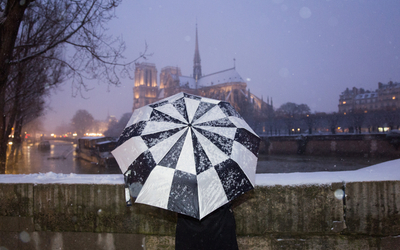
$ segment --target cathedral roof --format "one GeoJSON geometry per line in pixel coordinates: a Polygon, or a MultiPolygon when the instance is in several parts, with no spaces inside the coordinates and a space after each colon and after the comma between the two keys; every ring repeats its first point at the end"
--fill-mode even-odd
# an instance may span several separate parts
{"type": "MultiPolygon", "coordinates": [[[[211,74],[202,76],[198,81],[198,83],[197,88],[208,87],[217,85],[222,84],[236,82],[245,82],[242,78],[235,69],[236,68],[232,68],[225,70],[221,71],[211,74]]],[[[179,82],[181,87],[188,87],[192,89],[196,89],[196,82],[194,78],[193,77],[185,76],[179,76],[179,82]]]]}
{"type": "Polygon", "coordinates": [[[194,78],[190,76],[179,76],[179,85],[182,87],[187,87],[193,89],[197,88],[196,87],[196,82],[194,78]]]}

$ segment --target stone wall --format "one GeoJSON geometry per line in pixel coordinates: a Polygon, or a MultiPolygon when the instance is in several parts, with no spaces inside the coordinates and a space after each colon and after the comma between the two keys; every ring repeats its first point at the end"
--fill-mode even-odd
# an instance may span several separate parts
{"type": "MultiPolygon", "coordinates": [[[[237,232],[240,249],[400,249],[400,181],[387,181],[385,182],[362,182],[342,184],[297,186],[271,186],[259,187],[234,201],[234,210],[237,226],[237,232]],[[335,197],[335,190],[345,190],[345,199],[335,197]]],[[[0,184],[0,249],[174,249],[174,237],[176,221],[176,215],[168,211],[140,204],[126,208],[123,185],[60,184],[0,184]]]]}
{"type": "Polygon", "coordinates": [[[400,138],[391,138],[384,134],[345,134],[341,135],[322,135],[284,136],[262,137],[263,141],[261,145],[262,152],[270,154],[294,154],[317,155],[353,155],[376,157],[400,157],[400,148],[399,146],[400,138]]]}

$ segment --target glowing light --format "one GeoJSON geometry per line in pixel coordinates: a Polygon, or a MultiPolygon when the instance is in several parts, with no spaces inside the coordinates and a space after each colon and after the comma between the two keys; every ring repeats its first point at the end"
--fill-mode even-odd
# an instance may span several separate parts
{"type": "Polygon", "coordinates": [[[394,96],[391,98],[394,100],[397,98],[394,96]]]}
{"type": "Polygon", "coordinates": [[[101,136],[105,136],[101,133],[86,133],[85,136],[94,137],[101,136]]]}
{"type": "Polygon", "coordinates": [[[346,101],[343,101],[343,104],[346,104],[346,101]]]}
{"type": "Polygon", "coordinates": [[[390,127],[378,127],[378,131],[381,132],[386,132],[390,131],[390,127]]]}
{"type": "Polygon", "coordinates": [[[334,194],[335,198],[340,200],[344,198],[344,191],[342,189],[339,189],[335,190],[334,194]]]}

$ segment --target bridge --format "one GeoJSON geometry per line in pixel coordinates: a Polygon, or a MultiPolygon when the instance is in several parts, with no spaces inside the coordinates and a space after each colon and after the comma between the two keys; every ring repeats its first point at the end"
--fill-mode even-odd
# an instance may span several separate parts
{"type": "Polygon", "coordinates": [[[79,138],[73,137],[56,137],[46,136],[48,137],[43,137],[42,140],[55,141],[53,140],[64,141],[77,143],[78,139],[79,138]]]}

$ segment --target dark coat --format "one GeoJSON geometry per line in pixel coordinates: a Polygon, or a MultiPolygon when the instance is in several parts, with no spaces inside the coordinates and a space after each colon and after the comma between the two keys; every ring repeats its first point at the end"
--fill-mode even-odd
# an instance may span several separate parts
{"type": "Polygon", "coordinates": [[[181,250],[195,249],[200,250],[237,250],[238,248],[236,236],[236,225],[234,216],[229,203],[220,208],[205,217],[201,220],[196,219],[189,216],[178,214],[176,233],[175,250],[181,250]]]}

